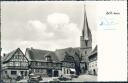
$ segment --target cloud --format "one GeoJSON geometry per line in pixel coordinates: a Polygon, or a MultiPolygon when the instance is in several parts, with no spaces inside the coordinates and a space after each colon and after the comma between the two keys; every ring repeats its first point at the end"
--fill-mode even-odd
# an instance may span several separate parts
{"type": "Polygon", "coordinates": [[[29,24],[33,24],[31,25],[38,30],[42,30],[45,31],[46,29],[46,25],[41,22],[38,20],[32,20],[28,21],[29,24]]]}
{"type": "Polygon", "coordinates": [[[47,23],[42,23],[41,21],[37,20],[30,20],[29,22],[28,20],[29,27],[27,27],[33,30],[35,34],[32,35],[37,35],[37,37],[35,38],[38,38],[34,40],[37,40],[38,39],[38,41],[30,41],[32,40],[21,41],[20,44],[22,49],[22,46],[26,48],[29,47],[37,48],[40,49],[53,50],[62,48],[71,47],[79,47],[79,42],[80,32],[82,32],[78,29],[78,25],[76,23],[70,22],[63,22],[55,24],[56,25],[58,26],[53,26],[53,25],[50,27],[48,27],[47,23]],[[46,32],[49,31],[51,32],[46,32]],[[65,23],[67,24],[64,24],[65,23]]]}
{"type": "MultiPolygon", "coordinates": [[[[25,49],[31,47],[39,49],[52,50],[64,48],[69,47],[79,47],[79,42],[80,32],[81,32],[78,28],[78,24],[75,23],[70,20],[69,16],[65,14],[59,13],[54,13],[50,15],[48,15],[47,20],[45,23],[40,20],[28,20],[24,26],[23,28],[19,28],[22,30],[18,31],[23,33],[21,34],[16,33],[18,34],[16,35],[20,35],[19,37],[15,38],[15,40],[8,41],[4,41],[4,44],[2,45],[6,45],[2,48],[7,48],[9,46],[10,49],[17,49],[15,48],[20,47],[25,53],[25,49]],[[57,19],[54,18],[57,17],[57,19]],[[55,21],[55,22],[53,21],[54,19],[55,21]],[[19,40],[16,39],[19,38],[19,40]]],[[[11,51],[7,49],[3,49],[6,50],[2,52],[7,52],[11,51]]]]}
{"type": "Polygon", "coordinates": [[[67,39],[70,40],[74,40],[78,38],[80,34],[80,32],[79,28],[77,24],[73,22],[72,21],[68,15],[63,13],[53,13],[47,16],[47,22],[51,25],[50,29],[52,29],[54,33],[54,39],[63,40],[67,39]]]}
{"type": "MultiPolygon", "coordinates": [[[[61,48],[70,47],[75,47],[80,46],[79,43],[80,43],[81,27],[81,23],[83,23],[83,18],[82,14],[83,15],[81,7],[84,7],[82,6],[76,5],[62,5],[61,3],[60,7],[57,3],[57,5],[38,5],[36,4],[34,7],[32,3],[32,6],[28,4],[24,5],[20,4],[10,5],[8,4],[3,7],[4,11],[2,11],[2,21],[1,36],[2,52],[8,53],[9,52],[18,47],[22,48],[20,49],[24,49],[27,47],[33,47],[39,49],[46,49],[53,50],[61,48]],[[27,7],[27,11],[23,9],[27,7]],[[50,10],[49,9],[53,7],[54,6],[54,8],[50,10]],[[22,10],[26,12],[24,12],[20,11],[22,10]],[[21,5],[23,6],[18,6],[21,5]],[[68,10],[67,7],[67,6],[68,6],[68,10]]],[[[88,14],[88,19],[92,19],[95,18],[95,11],[94,10],[95,7],[91,7],[91,9],[88,9],[87,16],[88,14]],[[94,15],[90,15],[93,14],[94,14],[94,15]]],[[[91,25],[90,28],[92,27],[96,28],[95,24],[94,26],[95,19],[93,20],[88,20],[91,25]]]]}
{"type": "Polygon", "coordinates": [[[48,15],[47,19],[48,23],[53,24],[65,24],[70,22],[70,20],[68,19],[70,19],[68,15],[61,13],[55,13],[48,15]]]}
{"type": "Polygon", "coordinates": [[[28,21],[28,28],[29,30],[33,30],[31,33],[31,35],[35,35],[38,36],[34,39],[36,40],[40,40],[49,38],[53,36],[54,34],[51,32],[46,32],[47,26],[46,24],[41,22],[42,21],[36,20],[32,20],[28,21]],[[35,34],[32,34],[33,33],[35,34]]]}

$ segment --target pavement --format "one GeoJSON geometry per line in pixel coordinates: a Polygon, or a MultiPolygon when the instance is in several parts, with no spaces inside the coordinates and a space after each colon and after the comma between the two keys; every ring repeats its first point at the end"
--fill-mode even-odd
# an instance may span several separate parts
{"type": "MultiPolygon", "coordinates": [[[[62,81],[60,82],[90,82],[97,81],[97,76],[92,75],[88,75],[84,74],[86,75],[81,75],[77,78],[72,78],[72,80],[62,81]]],[[[57,77],[46,77],[48,78],[43,78],[42,82],[48,82],[54,79],[57,79],[57,77]]]]}
{"type": "Polygon", "coordinates": [[[39,81],[42,82],[48,82],[54,80],[52,79],[57,79],[59,77],[44,77],[43,80],[39,81]]]}
{"type": "MultiPolygon", "coordinates": [[[[88,75],[84,74],[85,75],[81,75],[77,78],[72,78],[72,80],[62,81],[60,82],[93,82],[97,81],[97,76],[92,75],[88,75]]],[[[53,81],[53,79],[57,79],[59,77],[44,77],[43,80],[40,81],[40,83],[53,81]]],[[[23,82],[26,83],[28,82],[23,82]]],[[[23,81],[23,80],[22,79],[22,81],[23,81]]]]}
{"type": "Polygon", "coordinates": [[[72,80],[65,81],[68,82],[90,82],[97,81],[97,76],[91,75],[81,75],[77,78],[73,78],[72,80]]]}

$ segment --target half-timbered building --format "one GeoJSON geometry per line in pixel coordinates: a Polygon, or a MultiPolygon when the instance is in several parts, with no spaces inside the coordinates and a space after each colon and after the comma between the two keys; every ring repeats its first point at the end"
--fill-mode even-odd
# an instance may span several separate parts
{"type": "Polygon", "coordinates": [[[27,77],[28,73],[28,60],[21,50],[19,49],[21,48],[18,48],[16,49],[11,52],[7,54],[4,54],[3,58],[2,59],[2,72],[3,76],[2,74],[3,78],[10,78],[15,79],[18,77],[16,76],[27,77]]]}
{"type": "Polygon", "coordinates": [[[67,48],[65,49],[59,49],[55,51],[56,54],[62,64],[62,74],[76,74],[78,75],[82,72],[80,71],[85,71],[86,67],[85,69],[86,65],[86,63],[81,61],[80,53],[80,49],[78,48],[67,48]],[[80,70],[83,68],[85,70],[80,70]]]}
{"type": "Polygon", "coordinates": [[[36,75],[34,76],[49,77],[53,77],[51,76],[55,77],[59,76],[61,72],[61,64],[58,59],[54,52],[43,50],[31,48],[27,48],[26,51],[25,55],[26,55],[29,61],[30,67],[29,67],[31,70],[31,74],[36,75]]]}

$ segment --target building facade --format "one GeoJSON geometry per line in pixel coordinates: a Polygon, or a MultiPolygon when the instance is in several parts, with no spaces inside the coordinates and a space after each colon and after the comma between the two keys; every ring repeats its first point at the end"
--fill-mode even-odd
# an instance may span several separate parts
{"type": "Polygon", "coordinates": [[[81,59],[82,60],[80,56],[80,48],[67,48],[65,49],[59,49],[55,51],[55,52],[59,59],[62,63],[62,73],[65,74],[74,74],[79,75],[84,72],[86,71],[82,69],[86,69],[86,63],[84,60],[82,63],[81,59]]]}
{"type": "Polygon", "coordinates": [[[93,75],[97,75],[98,68],[97,67],[97,45],[92,52],[90,54],[88,58],[89,60],[89,74],[93,75]]]}
{"type": "Polygon", "coordinates": [[[19,49],[21,48],[16,48],[18,49],[14,50],[11,52],[7,54],[4,54],[3,58],[2,59],[2,78],[5,79],[11,78],[12,79],[17,79],[18,76],[25,77],[27,77],[28,73],[28,60],[21,50],[19,49]]]}
{"type": "Polygon", "coordinates": [[[31,74],[35,75],[34,76],[49,77],[55,77],[60,76],[61,70],[61,64],[56,56],[54,52],[42,50],[30,48],[27,48],[26,51],[25,55],[26,55],[29,61],[29,67],[31,71],[31,74]]]}

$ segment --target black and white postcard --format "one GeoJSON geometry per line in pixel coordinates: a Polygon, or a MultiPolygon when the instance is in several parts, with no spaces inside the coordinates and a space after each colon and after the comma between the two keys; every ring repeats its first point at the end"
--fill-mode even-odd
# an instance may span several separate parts
{"type": "Polygon", "coordinates": [[[126,10],[127,8],[126,1],[2,1],[1,4],[1,68],[0,66],[1,74],[1,83],[34,83],[55,82],[86,82],[109,81],[126,81],[127,79],[127,21],[126,10]]]}

